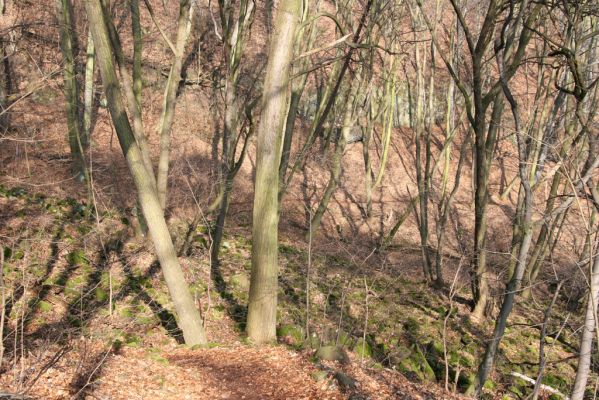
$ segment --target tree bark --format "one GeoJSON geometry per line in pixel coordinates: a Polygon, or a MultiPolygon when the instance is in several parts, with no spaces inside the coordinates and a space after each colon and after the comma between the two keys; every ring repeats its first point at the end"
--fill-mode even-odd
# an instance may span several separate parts
{"type": "Polygon", "coordinates": [[[122,101],[120,86],[116,76],[113,54],[100,0],[86,0],[85,4],[88,18],[98,58],[99,67],[108,102],[109,109],[121,147],[133,177],[139,195],[139,199],[165,280],[176,311],[179,325],[183,333],[185,342],[190,345],[207,343],[200,313],[196,307],[185,280],[183,272],[178,261],[171,237],[166,224],[153,181],[153,177],[146,169],[139,146],[136,141],[122,101]]]}
{"type": "Polygon", "coordinates": [[[282,0],[278,8],[272,36],[262,98],[262,113],[258,130],[252,237],[252,268],[250,284],[247,325],[247,332],[250,339],[257,344],[270,342],[276,340],[276,319],[278,284],[278,211],[279,169],[288,90],[290,65],[292,61],[295,35],[300,18],[301,8],[301,0],[282,0]]]}
{"type": "Polygon", "coordinates": [[[95,54],[95,49],[91,32],[88,32],[87,46],[86,53],[85,75],[84,98],[83,123],[83,133],[86,140],[89,144],[89,139],[91,134],[93,105],[94,85],[95,54]]]}
{"type": "Polygon", "coordinates": [[[142,34],[140,18],[139,0],[130,0],[131,17],[133,41],[133,72],[132,76],[133,82],[133,90],[138,110],[141,115],[141,107],[142,85],[143,87],[142,78],[142,34]]]}
{"type": "Polygon", "coordinates": [[[157,131],[160,138],[160,154],[158,163],[156,183],[159,200],[162,210],[166,209],[168,176],[170,157],[170,147],[171,129],[175,111],[177,90],[181,79],[181,73],[183,61],[183,57],[191,26],[191,0],[181,0],[180,2],[176,44],[174,57],[165,90],[162,111],[157,131]]]}
{"type": "Polygon", "coordinates": [[[81,106],[79,92],[79,86],[76,77],[76,70],[74,48],[74,29],[72,17],[72,6],[69,0],[58,0],[57,5],[60,30],[60,44],[64,65],[63,71],[64,81],[64,90],[66,101],[66,109],[68,136],[69,145],[73,162],[73,173],[78,180],[88,182],[88,175],[84,156],[87,143],[83,139],[81,122],[79,117],[81,106]]]}
{"type": "Polygon", "coordinates": [[[255,102],[244,99],[239,95],[238,86],[241,69],[241,65],[254,16],[254,3],[247,0],[241,0],[238,18],[234,19],[234,10],[229,1],[220,1],[219,6],[223,31],[223,43],[227,73],[225,81],[225,107],[222,137],[222,147],[219,196],[217,197],[219,210],[212,242],[211,255],[212,266],[216,276],[218,276],[219,256],[229,204],[230,196],[235,178],[245,158],[248,141],[253,132],[253,123],[251,119],[251,115],[255,102]],[[250,126],[246,135],[239,159],[236,159],[238,145],[242,135],[242,117],[245,106],[246,114],[250,126]]]}
{"type": "Polygon", "coordinates": [[[599,295],[599,241],[596,242],[595,248],[595,252],[590,273],[590,287],[585,314],[584,324],[581,335],[580,348],[577,371],[571,397],[572,400],[583,400],[591,364],[592,347],[596,329],[598,323],[597,319],[597,311],[599,295]]]}

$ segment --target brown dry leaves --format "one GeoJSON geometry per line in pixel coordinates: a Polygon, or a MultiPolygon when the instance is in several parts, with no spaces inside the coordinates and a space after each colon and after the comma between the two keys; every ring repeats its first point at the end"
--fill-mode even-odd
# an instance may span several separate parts
{"type": "MultiPolygon", "coordinates": [[[[282,346],[273,346],[256,348],[238,344],[227,347],[193,350],[168,344],[161,348],[124,348],[117,352],[98,342],[93,342],[82,338],[63,357],[42,372],[28,394],[37,398],[52,400],[74,399],[135,400],[170,399],[174,400],[201,399],[261,400],[312,399],[332,400],[351,399],[456,399],[460,397],[447,394],[437,385],[424,386],[412,383],[395,371],[384,369],[372,369],[362,366],[359,360],[352,356],[349,364],[343,366],[335,363],[327,363],[329,378],[317,383],[311,376],[318,369],[309,359],[309,354],[294,352],[282,346]],[[356,380],[356,388],[344,393],[332,377],[332,370],[339,370],[356,380]]],[[[16,392],[10,372],[0,378],[0,387],[4,391],[16,392]]],[[[33,370],[39,369],[41,365],[32,364],[33,370]]]]}

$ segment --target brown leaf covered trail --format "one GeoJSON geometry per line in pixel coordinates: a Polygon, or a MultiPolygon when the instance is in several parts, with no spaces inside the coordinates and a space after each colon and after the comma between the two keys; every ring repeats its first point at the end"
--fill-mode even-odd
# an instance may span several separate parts
{"type": "MultiPolygon", "coordinates": [[[[363,368],[359,360],[353,357],[348,365],[329,364],[320,368],[330,371],[326,379],[318,381],[313,377],[318,370],[317,365],[309,361],[309,353],[298,353],[282,346],[250,347],[240,344],[230,347],[222,347],[207,349],[190,349],[170,346],[166,349],[121,348],[107,350],[97,343],[88,342],[76,351],[71,351],[47,369],[40,368],[40,374],[35,384],[26,393],[33,398],[53,400],[74,399],[133,400],[174,399],[243,399],[248,400],[273,399],[320,399],[324,400],[357,399],[426,399],[459,398],[442,392],[436,384],[426,387],[412,383],[395,371],[363,368]],[[346,391],[342,390],[332,376],[334,369],[341,370],[356,381],[356,388],[346,391]]],[[[11,376],[4,374],[0,379],[0,392],[12,392],[11,376]]]]}

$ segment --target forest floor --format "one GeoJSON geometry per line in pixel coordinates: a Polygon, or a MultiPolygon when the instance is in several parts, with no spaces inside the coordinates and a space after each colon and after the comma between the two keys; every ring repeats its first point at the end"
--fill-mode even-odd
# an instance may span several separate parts
{"type": "MultiPolygon", "coordinates": [[[[243,336],[249,278],[251,243],[243,232],[231,233],[224,238],[221,269],[210,270],[207,247],[210,228],[172,219],[171,224],[182,264],[203,315],[210,343],[206,348],[190,348],[182,345],[165,285],[147,243],[136,238],[128,216],[113,210],[94,215],[82,202],[32,193],[20,188],[0,187],[1,237],[11,240],[4,253],[4,287],[12,289],[6,300],[5,361],[0,381],[0,392],[23,393],[37,399],[365,399],[425,399],[458,398],[471,389],[476,364],[493,321],[477,326],[468,320],[467,288],[454,286],[454,291],[431,289],[420,277],[415,250],[396,248],[386,263],[374,252],[363,259],[311,252],[309,247],[281,243],[278,345],[257,348],[248,344],[243,336]],[[307,273],[311,284],[306,297],[307,273]]],[[[535,377],[538,354],[539,329],[545,305],[542,292],[536,304],[518,307],[505,336],[493,379],[486,383],[487,398],[520,398],[530,392],[530,385],[509,375],[512,371],[535,377]]],[[[548,364],[543,382],[566,393],[575,371],[576,334],[563,306],[554,312],[549,332],[562,331],[560,340],[548,337],[548,364]]],[[[461,274],[459,261],[449,265],[447,273],[461,274]]]]}
{"type": "MultiPolygon", "coordinates": [[[[220,292],[211,286],[205,262],[206,228],[200,225],[194,232],[186,255],[181,258],[203,311],[210,342],[206,348],[190,348],[182,345],[180,335],[170,311],[170,304],[156,264],[144,243],[126,235],[132,232],[125,217],[106,213],[96,217],[87,215],[85,206],[72,199],[58,199],[30,193],[22,189],[0,187],[0,215],[3,238],[19,238],[14,246],[4,249],[4,287],[12,289],[5,303],[7,318],[3,371],[0,377],[0,396],[18,393],[36,399],[314,399],[453,398],[458,396],[444,393],[439,386],[414,383],[396,371],[373,362],[370,353],[362,357],[343,349],[343,360],[315,359],[313,346],[303,344],[298,325],[284,325],[277,345],[256,348],[247,344],[243,336],[241,319],[246,310],[237,303],[243,300],[249,282],[246,268],[249,257],[248,242],[239,237],[228,237],[224,247],[227,269],[223,274],[231,293],[220,292]]],[[[283,308],[284,314],[300,312],[301,305],[283,308]]],[[[283,246],[283,253],[299,255],[299,250],[283,246]]]]}

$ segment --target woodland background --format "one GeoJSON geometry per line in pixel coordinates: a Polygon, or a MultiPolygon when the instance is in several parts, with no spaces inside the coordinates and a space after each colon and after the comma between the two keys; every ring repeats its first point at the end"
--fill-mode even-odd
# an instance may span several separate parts
{"type": "Polygon", "coordinates": [[[0,285],[0,398],[206,398],[265,399],[320,398],[596,398],[598,389],[599,205],[599,126],[596,113],[599,90],[599,7],[594,1],[464,0],[231,1],[85,0],[0,1],[0,285]]]}

